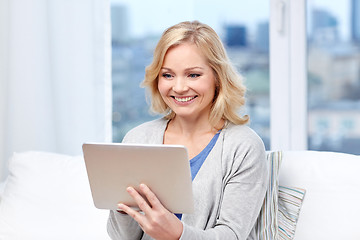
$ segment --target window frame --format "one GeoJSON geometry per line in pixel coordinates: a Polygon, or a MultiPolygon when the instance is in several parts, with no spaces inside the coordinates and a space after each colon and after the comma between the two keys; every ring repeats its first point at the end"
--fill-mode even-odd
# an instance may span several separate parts
{"type": "Polygon", "coordinates": [[[271,150],[307,150],[307,80],[306,73],[307,65],[306,54],[307,50],[306,31],[306,0],[270,0],[270,105],[271,109],[270,122],[270,138],[271,150]]]}

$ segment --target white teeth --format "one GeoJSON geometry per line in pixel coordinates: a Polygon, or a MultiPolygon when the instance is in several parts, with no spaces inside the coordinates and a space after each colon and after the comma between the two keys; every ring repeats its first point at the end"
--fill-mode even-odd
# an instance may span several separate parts
{"type": "Polygon", "coordinates": [[[186,102],[191,100],[195,98],[196,97],[188,97],[182,98],[174,97],[175,99],[176,100],[180,102],[186,102]]]}

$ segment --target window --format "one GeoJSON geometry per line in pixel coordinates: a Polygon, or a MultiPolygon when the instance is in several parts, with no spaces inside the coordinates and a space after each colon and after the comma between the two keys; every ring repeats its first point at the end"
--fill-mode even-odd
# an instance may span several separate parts
{"type": "Polygon", "coordinates": [[[269,0],[256,0],[245,3],[233,0],[216,1],[212,0],[186,0],[178,2],[161,1],[117,0],[112,0],[111,16],[112,20],[112,60],[113,68],[112,72],[113,86],[113,142],[120,142],[128,130],[141,123],[158,117],[148,113],[149,106],[146,102],[144,89],[139,88],[145,73],[145,67],[151,62],[153,50],[163,30],[168,27],[181,21],[190,20],[198,20],[211,26],[221,37],[227,49],[228,55],[239,72],[245,76],[245,83],[248,88],[247,103],[242,113],[250,115],[250,125],[263,139],[268,150],[270,141],[269,70],[269,0]]]}
{"type": "Polygon", "coordinates": [[[308,61],[308,141],[309,149],[316,150],[336,151],[360,154],[360,35],[360,0],[344,1],[309,0],[307,9],[308,23],[307,39],[308,45],[307,57],[308,61]]]}

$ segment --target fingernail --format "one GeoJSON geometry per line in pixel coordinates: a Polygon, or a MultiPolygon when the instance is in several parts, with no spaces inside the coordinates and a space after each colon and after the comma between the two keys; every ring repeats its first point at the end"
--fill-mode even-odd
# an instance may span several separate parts
{"type": "Polygon", "coordinates": [[[123,204],[118,204],[117,212],[118,212],[122,214],[126,214],[126,212],[124,212],[123,208],[123,204]]]}

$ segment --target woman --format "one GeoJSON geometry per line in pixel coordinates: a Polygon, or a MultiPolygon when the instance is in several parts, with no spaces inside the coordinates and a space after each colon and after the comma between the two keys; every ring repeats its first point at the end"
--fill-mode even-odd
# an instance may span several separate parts
{"type": "Polygon", "coordinates": [[[244,105],[245,88],[240,77],[231,65],[220,39],[213,29],[204,24],[195,21],[180,23],[171,27],[164,32],[155,50],[153,61],[147,68],[143,85],[150,90],[152,108],[155,112],[164,114],[163,118],[145,123],[131,130],[124,138],[124,142],[131,143],[166,144],[179,144],[187,147],[189,155],[193,180],[193,190],[195,205],[195,213],[177,216],[167,210],[145,184],[138,186],[146,201],[132,186],[126,190],[134,198],[142,212],[138,212],[119,202],[118,211],[111,211],[108,223],[108,233],[114,239],[220,239],[224,240],[237,239],[256,239],[255,223],[264,199],[266,189],[267,169],[263,142],[246,124],[248,120],[247,116],[242,117],[237,114],[239,108],[244,105]]]}

